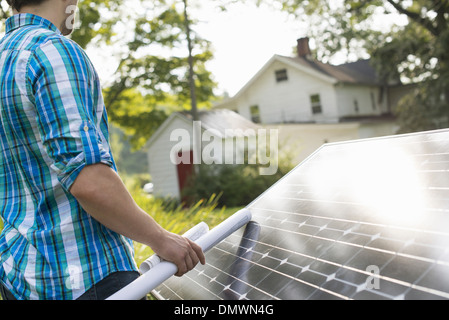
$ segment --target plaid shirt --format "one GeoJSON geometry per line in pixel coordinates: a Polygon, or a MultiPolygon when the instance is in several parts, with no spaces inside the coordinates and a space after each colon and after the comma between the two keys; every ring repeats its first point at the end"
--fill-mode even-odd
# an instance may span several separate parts
{"type": "Polygon", "coordinates": [[[84,166],[97,163],[103,163],[115,169],[115,164],[109,149],[107,119],[98,77],[93,66],[83,50],[72,41],[62,36],[58,29],[49,21],[31,14],[18,14],[6,20],[6,33],[0,44],[0,145],[0,212],[4,225],[0,238],[0,281],[19,299],[75,299],[97,282],[113,272],[137,270],[133,257],[132,241],[104,227],[85,212],[68,190],[84,166]]]}

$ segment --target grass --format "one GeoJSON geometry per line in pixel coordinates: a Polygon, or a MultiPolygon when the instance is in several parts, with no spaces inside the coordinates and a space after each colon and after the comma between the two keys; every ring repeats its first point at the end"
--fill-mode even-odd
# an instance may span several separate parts
{"type": "MultiPolygon", "coordinates": [[[[240,209],[241,208],[231,208],[213,209],[206,203],[197,203],[194,207],[185,209],[179,208],[175,210],[165,211],[165,214],[161,212],[157,212],[150,210],[145,210],[152,216],[153,216],[158,223],[167,230],[177,234],[182,234],[194,226],[203,221],[208,224],[209,228],[211,229],[225,219],[240,209]]],[[[134,243],[135,251],[135,259],[138,266],[154,252],[148,247],[142,244],[136,242],[134,243]]]]}

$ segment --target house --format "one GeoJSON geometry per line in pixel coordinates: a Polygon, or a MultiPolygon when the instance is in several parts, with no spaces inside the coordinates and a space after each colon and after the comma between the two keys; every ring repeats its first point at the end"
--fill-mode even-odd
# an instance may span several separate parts
{"type": "Polygon", "coordinates": [[[255,139],[259,126],[230,110],[213,110],[198,112],[199,120],[194,122],[189,113],[173,113],[158,129],[152,136],[145,146],[148,151],[149,169],[154,188],[153,195],[160,197],[166,197],[180,199],[182,191],[185,187],[188,180],[195,169],[195,165],[203,163],[210,164],[214,163],[218,164],[223,163],[231,164],[239,162],[239,155],[243,154],[248,146],[237,143],[237,139],[255,139]]]}
{"type": "Polygon", "coordinates": [[[311,58],[308,38],[300,38],[298,42],[298,55],[294,57],[275,55],[264,65],[260,71],[241,88],[236,95],[216,105],[215,108],[234,110],[246,118],[256,123],[268,124],[291,123],[337,123],[353,119],[364,119],[389,115],[397,101],[404,92],[404,88],[399,82],[391,83],[384,83],[377,77],[376,73],[369,60],[361,60],[356,62],[339,65],[334,65],[322,63],[311,58]]]}
{"type": "Polygon", "coordinates": [[[260,132],[274,131],[276,135],[275,150],[281,154],[288,154],[293,164],[298,164],[324,143],[350,140],[395,134],[397,126],[391,113],[400,97],[407,92],[407,88],[396,82],[383,83],[377,76],[368,59],[336,66],[313,60],[307,38],[298,39],[298,57],[274,55],[262,68],[236,95],[214,106],[213,111],[199,112],[199,121],[193,121],[188,113],[174,113],[166,120],[147,143],[150,172],[154,186],[154,195],[165,197],[180,198],[187,181],[195,169],[195,164],[206,163],[240,163],[242,153],[250,154],[250,150],[244,149],[251,144],[242,145],[236,142],[241,138],[253,139],[262,136],[260,132]]]}

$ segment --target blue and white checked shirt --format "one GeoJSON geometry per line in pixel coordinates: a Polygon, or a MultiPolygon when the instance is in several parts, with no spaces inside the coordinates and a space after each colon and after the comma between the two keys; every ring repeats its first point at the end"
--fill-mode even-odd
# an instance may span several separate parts
{"type": "Polygon", "coordinates": [[[115,169],[115,164],[109,149],[107,119],[98,76],[93,66],[84,51],[72,41],[64,37],[52,23],[38,16],[29,14],[18,14],[6,20],[6,33],[0,44],[0,144],[0,212],[4,225],[0,238],[0,281],[19,299],[75,299],[97,282],[113,272],[137,270],[133,255],[132,241],[104,227],[85,212],[68,190],[84,166],[97,163],[104,163],[115,169]]]}

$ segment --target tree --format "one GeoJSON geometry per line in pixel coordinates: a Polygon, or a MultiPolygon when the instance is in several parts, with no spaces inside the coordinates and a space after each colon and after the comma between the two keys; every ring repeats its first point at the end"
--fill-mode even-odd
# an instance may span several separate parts
{"type": "MultiPolygon", "coordinates": [[[[416,84],[414,90],[399,103],[396,113],[401,132],[406,132],[433,129],[449,126],[449,0],[413,0],[407,1],[391,0],[258,0],[246,0],[279,8],[294,15],[299,19],[307,21],[310,27],[307,36],[315,41],[317,48],[315,52],[317,58],[323,62],[332,61],[336,57],[346,56],[348,62],[361,58],[371,57],[380,75],[384,81],[401,78],[402,82],[416,84]],[[391,16],[398,18],[406,17],[406,23],[393,23],[389,26],[377,23],[388,21],[391,16]]],[[[227,0],[228,5],[238,0],[227,0]]]]}
{"type": "Polygon", "coordinates": [[[97,43],[102,41],[109,44],[114,33],[112,26],[116,24],[121,19],[123,14],[120,9],[122,5],[122,1],[116,0],[85,0],[79,1],[78,6],[79,10],[75,29],[70,37],[82,47],[84,48],[95,39],[97,43]]]}
{"type": "Polygon", "coordinates": [[[400,132],[408,132],[435,129],[449,126],[449,0],[439,0],[397,1],[393,0],[380,1],[344,0],[342,9],[331,10],[335,22],[333,27],[339,32],[327,32],[328,41],[320,41],[327,52],[334,52],[339,50],[342,44],[350,45],[357,43],[361,44],[370,55],[381,77],[386,81],[400,77],[404,83],[412,83],[417,84],[412,92],[403,98],[395,111],[400,127],[400,132]],[[370,26],[375,15],[384,15],[393,13],[407,17],[408,22],[403,26],[394,26],[389,30],[373,30],[370,26]]]}
{"type": "Polygon", "coordinates": [[[134,132],[133,141],[135,147],[140,147],[144,140],[148,139],[170,112],[175,111],[190,110],[191,88],[189,79],[194,80],[196,99],[199,107],[206,107],[210,106],[216,85],[206,67],[206,62],[212,58],[212,53],[209,42],[201,38],[193,30],[189,30],[191,35],[192,65],[194,73],[190,74],[185,15],[181,1],[176,2],[164,1],[149,3],[142,1],[142,8],[139,16],[134,19],[135,23],[133,36],[126,44],[127,50],[122,57],[113,84],[105,90],[105,99],[111,119],[122,128],[134,132]],[[145,97],[145,107],[132,104],[142,113],[123,113],[127,109],[125,105],[130,103],[129,94],[136,94],[136,90],[145,97]]]}
{"type": "Polygon", "coordinates": [[[378,66],[378,70],[383,70],[384,78],[398,73],[405,82],[418,84],[411,93],[401,100],[396,111],[401,132],[408,132],[435,129],[449,126],[449,1],[414,1],[407,7],[391,0],[387,2],[398,12],[408,17],[409,23],[402,29],[391,32],[381,45],[375,45],[371,47],[372,56],[378,66]]]}

